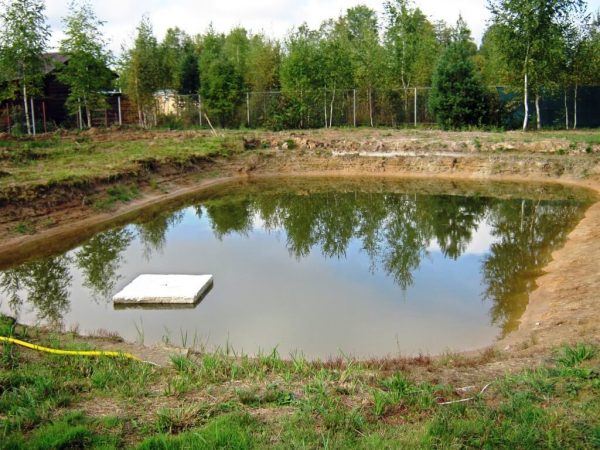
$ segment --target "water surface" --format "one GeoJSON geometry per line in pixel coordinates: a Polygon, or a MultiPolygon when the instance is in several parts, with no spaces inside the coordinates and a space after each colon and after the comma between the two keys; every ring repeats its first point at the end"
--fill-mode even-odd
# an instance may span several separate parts
{"type": "Polygon", "coordinates": [[[139,217],[136,222],[98,233],[76,247],[0,271],[0,300],[2,310],[17,315],[20,321],[59,324],[67,328],[78,326],[81,332],[104,330],[150,344],[162,341],[213,348],[229,346],[248,355],[277,348],[284,357],[296,351],[310,358],[343,354],[364,357],[465,350],[485,346],[516,327],[543,267],[583,215],[590,200],[573,191],[553,186],[381,180],[318,180],[295,179],[236,183],[207,192],[183,205],[139,217]],[[215,286],[202,302],[190,309],[114,309],[110,297],[141,273],[214,274],[215,286]]]}

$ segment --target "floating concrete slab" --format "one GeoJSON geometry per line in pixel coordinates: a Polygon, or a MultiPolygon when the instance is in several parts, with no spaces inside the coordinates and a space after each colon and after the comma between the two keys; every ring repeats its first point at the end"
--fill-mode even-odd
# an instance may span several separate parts
{"type": "Polygon", "coordinates": [[[142,274],[134,280],[112,298],[115,305],[193,305],[200,301],[212,287],[213,283],[213,275],[162,275],[142,274]]]}

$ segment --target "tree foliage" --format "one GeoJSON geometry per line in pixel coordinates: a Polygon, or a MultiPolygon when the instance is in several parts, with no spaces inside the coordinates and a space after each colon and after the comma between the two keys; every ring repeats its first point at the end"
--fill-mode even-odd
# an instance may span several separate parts
{"type": "Polygon", "coordinates": [[[387,21],[385,33],[385,42],[389,67],[389,81],[391,86],[406,88],[429,85],[438,53],[438,45],[435,28],[419,8],[414,8],[409,0],[387,0],[384,5],[387,21]]]}
{"type": "Polygon", "coordinates": [[[103,24],[96,16],[90,4],[86,1],[79,3],[73,1],[70,6],[68,16],[64,19],[65,27],[65,37],[60,44],[60,52],[68,58],[67,63],[58,70],[58,78],[69,87],[69,95],[67,101],[67,107],[72,113],[76,113],[82,106],[86,113],[88,127],[91,127],[91,110],[106,107],[105,97],[101,92],[110,88],[113,80],[113,74],[109,67],[112,58],[111,54],[107,51],[101,28],[103,24]]]}
{"type": "Polygon", "coordinates": [[[202,50],[200,58],[200,91],[205,108],[212,117],[222,126],[240,125],[234,123],[236,108],[242,101],[243,83],[242,69],[245,64],[245,46],[243,42],[244,37],[239,32],[229,40],[222,34],[217,33],[211,29],[202,39],[202,50]]]}
{"type": "Polygon", "coordinates": [[[471,38],[470,32],[461,17],[454,31],[451,42],[442,55],[435,70],[429,102],[430,107],[440,125],[446,128],[458,128],[469,125],[473,126],[482,125],[486,110],[486,91],[472,58],[475,54],[474,45],[471,38]]]}
{"type": "Polygon", "coordinates": [[[488,0],[488,7],[492,14],[492,21],[497,28],[499,46],[496,47],[503,55],[508,66],[512,72],[521,76],[523,80],[523,103],[525,107],[523,129],[528,129],[529,109],[529,90],[533,89],[536,99],[538,128],[542,126],[539,110],[539,101],[543,86],[551,80],[557,68],[557,62],[561,55],[560,46],[560,38],[567,28],[572,16],[583,9],[585,4],[583,0],[550,0],[546,1],[532,0],[488,0]]]}
{"type": "Polygon", "coordinates": [[[0,98],[15,98],[17,91],[21,91],[26,119],[27,131],[31,133],[31,124],[29,114],[28,96],[39,94],[41,89],[45,70],[49,62],[45,54],[50,33],[45,14],[45,3],[41,0],[4,0],[0,3],[2,10],[0,14],[0,73],[4,76],[0,81],[4,86],[0,98]]]}
{"type": "Polygon", "coordinates": [[[161,78],[164,80],[161,70],[158,46],[150,21],[147,17],[143,17],[138,27],[133,47],[124,51],[121,73],[124,90],[137,108],[140,126],[148,126],[151,119],[155,117],[154,110],[154,95],[159,88],[164,88],[161,84],[161,78]]]}

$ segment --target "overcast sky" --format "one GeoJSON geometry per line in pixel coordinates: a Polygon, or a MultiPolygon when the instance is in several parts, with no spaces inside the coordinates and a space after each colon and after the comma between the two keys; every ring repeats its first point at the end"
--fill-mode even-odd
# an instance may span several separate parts
{"type": "MultiPolygon", "coordinates": [[[[240,25],[254,32],[262,31],[270,37],[283,38],[291,28],[306,21],[311,27],[317,27],[323,20],[341,15],[350,7],[363,3],[381,13],[383,0],[200,0],[106,0],[90,0],[99,18],[106,22],[104,29],[106,37],[113,51],[118,53],[122,44],[130,45],[135,29],[143,14],[148,15],[153,25],[155,33],[160,40],[168,28],[177,26],[192,34],[203,33],[212,21],[216,30],[226,32],[235,26],[240,25]]],[[[484,0],[415,0],[415,4],[434,20],[442,19],[449,23],[455,23],[460,13],[464,17],[473,32],[475,38],[479,43],[489,17],[484,0]]],[[[62,17],[66,16],[68,1],[62,0],[46,0],[47,13],[53,32],[51,44],[55,48],[61,37],[62,17]]],[[[589,9],[595,11],[600,9],[600,0],[588,0],[589,9]]]]}

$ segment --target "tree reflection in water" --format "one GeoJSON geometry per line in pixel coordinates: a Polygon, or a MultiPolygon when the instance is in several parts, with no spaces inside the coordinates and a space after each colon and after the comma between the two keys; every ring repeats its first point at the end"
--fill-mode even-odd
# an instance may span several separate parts
{"type": "Polygon", "coordinates": [[[122,253],[126,250],[134,238],[134,233],[126,228],[107,231],[97,235],[82,245],[75,255],[75,260],[78,267],[82,270],[85,280],[83,285],[90,289],[97,300],[105,300],[110,299],[113,293],[116,283],[120,278],[118,271],[123,261],[122,253]]]}
{"type": "Polygon", "coordinates": [[[144,247],[143,253],[146,260],[150,260],[153,253],[161,254],[166,243],[166,235],[168,230],[178,225],[184,218],[184,211],[178,211],[174,213],[163,213],[156,215],[150,220],[147,219],[140,223],[136,223],[135,227],[138,236],[144,247]]]}
{"type": "MultiPolygon", "coordinates": [[[[324,257],[344,259],[352,242],[360,244],[361,251],[368,256],[372,273],[383,272],[405,291],[414,283],[413,276],[435,242],[446,259],[457,260],[464,254],[481,224],[487,223],[495,240],[482,260],[483,299],[491,302],[491,321],[506,332],[515,327],[528,302],[528,295],[535,287],[535,278],[549,261],[551,252],[563,243],[568,233],[583,215],[582,204],[575,201],[557,200],[508,200],[486,197],[408,194],[380,192],[269,192],[242,190],[236,193],[204,201],[192,208],[199,221],[205,216],[215,236],[220,240],[231,233],[249,237],[258,218],[266,231],[284,231],[289,255],[299,260],[318,250],[324,257]]],[[[84,284],[97,299],[108,299],[114,291],[124,253],[137,236],[142,245],[144,257],[149,260],[155,252],[160,253],[167,244],[166,233],[184,219],[185,209],[174,213],[164,213],[134,225],[98,234],[72,253],[26,264],[0,273],[0,287],[14,311],[20,310],[24,296],[36,310],[40,319],[58,321],[69,309],[69,289],[72,278],[70,274],[71,267],[80,268],[84,278],[84,284]]]]}
{"type": "Polygon", "coordinates": [[[0,273],[0,288],[9,298],[9,306],[17,314],[23,304],[22,294],[26,294],[27,302],[36,310],[38,319],[53,324],[60,324],[65,313],[69,311],[70,304],[69,299],[69,290],[72,280],[69,267],[72,261],[69,256],[64,255],[24,264],[16,268],[0,273]]]}

